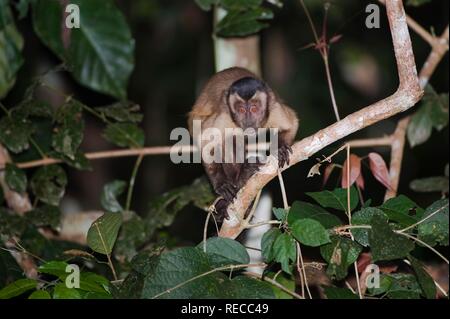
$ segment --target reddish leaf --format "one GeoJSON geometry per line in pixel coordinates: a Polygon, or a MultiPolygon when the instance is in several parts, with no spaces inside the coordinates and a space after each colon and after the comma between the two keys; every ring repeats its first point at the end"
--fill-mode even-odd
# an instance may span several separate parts
{"type": "Polygon", "coordinates": [[[361,173],[356,180],[356,185],[357,185],[359,189],[364,190],[365,186],[365,183],[364,178],[362,172],[361,173]]]}
{"type": "Polygon", "coordinates": [[[388,189],[392,189],[391,186],[390,178],[388,169],[386,164],[383,158],[377,153],[372,152],[368,155],[370,167],[372,173],[375,178],[388,189]]]}
{"type": "Polygon", "coordinates": [[[360,175],[361,173],[361,158],[354,154],[350,154],[350,158],[346,160],[343,165],[342,178],[341,182],[342,188],[347,188],[351,186],[357,179],[360,175]],[[348,183],[347,178],[348,171],[347,173],[348,165],[348,160],[350,160],[350,172],[349,176],[350,180],[348,183]]]}
{"type": "Polygon", "coordinates": [[[325,186],[332,172],[335,167],[335,164],[330,164],[328,165],[327,165],[324,171],[323,178],[323,186],[325,186]]]}

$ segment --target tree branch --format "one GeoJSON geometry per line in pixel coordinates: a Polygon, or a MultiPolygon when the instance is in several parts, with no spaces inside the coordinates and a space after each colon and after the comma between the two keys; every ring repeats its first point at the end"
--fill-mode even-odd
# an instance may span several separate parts
{"type": "MultiPolygon", "coordinates": [[[[3,190],[4,197],[7,204],[11,209],[15,213],[22,216],[27,212],[31,210],[32,208],[28,195],[18,193],[9,188],[5,180],[5,172],[0,170],[0,186],[3,190]]],[[[4,241],[5,247],[13,251],[11,254],[22,269],[28,278],[37,278],[37,267],[32,257],[28,254],[24,252],[15,250],[17,239],[15,238],[9,238],[11,239],[4,241]]],[[[7,163],[12,162],[6,149],[0,144],[0,167],[4,167],[7,163]]]]}
{"type": "MultiPolygon", "coordinates": [[[[292,145],[293,152],[290,166],[307,159],[311,156],[325,147],[353,133],[373,124],[409,109],[418,102],[423,95],[423,91],[419,84],[415,62],[404,9],[401,0],[388,0],[386,5],[397,65],[400,84],[396,92],[388,97],[362,109],[304,139],[292,145]]],[[[236,238],[239,234],[240,224],[243,219],[245,212],[258,192],[271,180],[277,176],[277,169],[278,161],[273,157],[269,157],[268,163],[261,167],[260,171],[253,176],[239,192],[235,200],[228,208],[230,219],[224,221],[219,235],[223,237],[236,238]]],[[[285,166],[283,170],[289,167],[285,166]]]]}

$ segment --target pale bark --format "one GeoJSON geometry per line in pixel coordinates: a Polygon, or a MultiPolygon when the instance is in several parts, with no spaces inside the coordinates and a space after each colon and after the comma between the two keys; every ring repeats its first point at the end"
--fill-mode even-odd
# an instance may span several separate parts
{"type": "MultiPolygon", "coordinates": [[[[386,5],[387,11],[397,65],[400,84],[395,93],[388,97],[354,113],[326,128],[296,143],[292,147],[291,166],[308,158],[325,147],[353,133],[373,124],[409,109],[417,103],[423,95],[423,91],[419,84],[414,56],[402,1],[398,0],[387,0],[386,5]]],[[[219,236],[232,238],[236,238],[242,230],[241,223],[247,209],[259,191],[271,180],[277,176],[277,160],[272,157],[247,183],[239,192],[235,200],[229,207],[228,211],[230,219],[224,221],[219,236]]],[[[289,168],[284,166],[283,170],[289,168]]]]}

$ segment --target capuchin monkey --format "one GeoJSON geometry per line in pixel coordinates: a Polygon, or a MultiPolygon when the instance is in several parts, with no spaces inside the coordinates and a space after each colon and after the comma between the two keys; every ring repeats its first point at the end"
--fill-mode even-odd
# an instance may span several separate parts
{"type": "MultiPolygon", "coordinates": [[[[223,152],[226,138],[225,129],[252,129],[256,131],[260,128],[278,129],[278,150],[277,154],[280,168],[289,163],[289,157],[292,152],[291,146],[294,140],[298,127],[298,119],[294,111],[280,100],[267,84],[251,72],[243,68],[233,67],[217,73],[209,79],[195,103],[189,115],[188,124],[191,135],[196,134],[200,136],[192,136],[197,144],[201,141],[202,158],[205,169],[214,190],[222,199],[216,202],[216,209],[218,220],[228,219],[227,207],[233,200],[240,188],[244,186],[247,181],[259,168],[260,162],[252,163],[247,158],[242,162],[225,162],[223,154],[218,154],[222,161],[207,162],[204,158],[205,154],[203,150],[205,143],[211,141],[193,130],[193,121],[200,120],[202,134],[209,128],[215,128],[220,131],[222,138],[219,148],[223,152]]],[[[237,143],[234,139],[232,143],[237,143]]]]}

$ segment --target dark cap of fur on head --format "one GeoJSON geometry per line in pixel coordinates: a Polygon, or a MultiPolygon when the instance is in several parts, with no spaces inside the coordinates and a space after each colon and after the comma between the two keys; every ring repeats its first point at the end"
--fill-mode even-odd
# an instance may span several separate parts
{"type": "Polygon", "coordinates": [[[229,94],[237,94],[243,99],[247,101],[254,96],[257,91],[265,92],[267,90],[266,85],[263,81],[257,79],[252,77],[245,77],[236,81],[231,85],[230,89],[229,94]]]}

